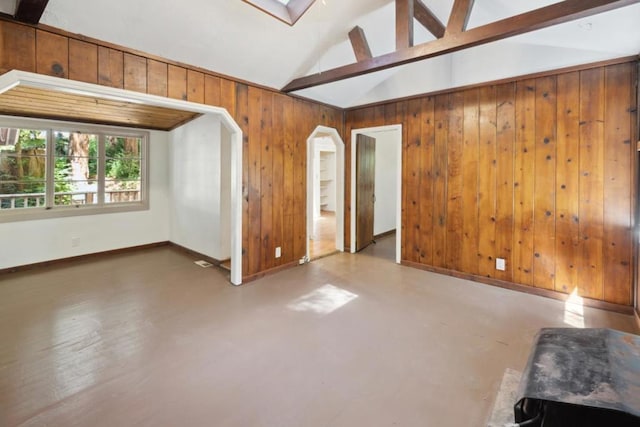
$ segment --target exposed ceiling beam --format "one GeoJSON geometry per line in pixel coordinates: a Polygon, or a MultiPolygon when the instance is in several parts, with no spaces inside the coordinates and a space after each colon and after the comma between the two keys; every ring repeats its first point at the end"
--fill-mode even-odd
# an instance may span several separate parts
{"type": "Polygon", "coordinates": [[[445,33],[445,28],[443,24],[428,8],[421,0],[414,0],[414,16],[417,21],[423,26],[432,34],[437,38],[442,38],[445,33]]]}
{"type": "Polygon", "coordinates": [[[31,24],[37,24],[40,20],[49,0],[17,0],[16,11],[14,15],[14,18],[19,21],[31,24]]]}
{"type": "Polygon", "coordinates": [[[356,26],[349,32],[349,36],[357,62],[373,58],[364,32],[360,26],[356,26]]]}
{"type": "Polygon", "coordinates": [[[447,35],[440,39],[366,60],[357,63],[339,67],[316,74],[295,79],[283,88],[283,92],[291,92],[336,81],[350,78],[438,56],[503,39],[604,12],[634,4],[640,3],[640,0],[564,0],[564,1],[462,32],[451,36],[447,35]]]}
{"type": "Polygon", "coordinates": [[[396,0],[396,50],[406,49],[413,46],[413,37],[414,33],[413,29],[414,11],[414,4],[413,0],[396,0]]]}
{"type": "Polygon", "coordinates": [[[449,20],[447,25],[446,32],[454,34],[466,31],[468,22],[473,8],[474,0],[455,0],[449,20]]]}

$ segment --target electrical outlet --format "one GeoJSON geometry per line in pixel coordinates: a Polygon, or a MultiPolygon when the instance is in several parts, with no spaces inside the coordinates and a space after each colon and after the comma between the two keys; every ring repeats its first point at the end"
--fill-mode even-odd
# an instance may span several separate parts
{"type": "Polygon", "coordinates": [[[496,258],[496,269],[501,271],[505,271],[506,269],[506,264],[505,259],[501,258],[496,258]]]}
{"type": "Polygon", "coordinates": [[[281,247],[276,247],[275,250],[275,258],[280,258],[281,256],[281,247]]]}
{"type": "Polygon", "coordinates": [[[71,247],[78,247],[80,243],[80,241],[79,237],[71,237],[71,247]]]}

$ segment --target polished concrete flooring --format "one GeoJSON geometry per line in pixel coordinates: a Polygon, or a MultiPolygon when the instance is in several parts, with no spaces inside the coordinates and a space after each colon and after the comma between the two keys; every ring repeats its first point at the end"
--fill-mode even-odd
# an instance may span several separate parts
{"type": "Polygon", "coordinates": [[[574,324],[634,331],[635,323],[630,317],[564,303],[399,266],[393,263],[393,237],[383,239],[358,255],[337,254],[237,287],[227,284],[221,270],[198,267],[185,253],[165,247],[0,277],[0,425],[5,426],[421,426],[485,426],[505,370],[523,370],[531,341],[538,328],[574,324]]]}

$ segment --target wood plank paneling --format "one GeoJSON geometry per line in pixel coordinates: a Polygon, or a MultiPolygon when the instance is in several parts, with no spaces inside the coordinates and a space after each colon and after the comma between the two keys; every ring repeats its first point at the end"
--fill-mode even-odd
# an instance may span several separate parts
{"type": "MultiPolygon", "coordinates": [[[[638,183],[640,173],[639,168],[639,148],[633,149],[633,143],[634,139],[640,142],[640,62],[629,64],[632,68],[632,87],[636,84],[636,89],[632,95],[632,104],[636,107],[631,109],[631,124],[632,148],[633,152],[632,159],[632,178],[637,185],[632,187],[631,207],[636,207],[633,211],[633,221],[634,233],[637,231],[639,226],[638,220],[640,213],[637,207],[639,201],[638,195],[639,190],[638,183]]],[[[633,283],[635,297],[636,320],[640,323],[640,271],[638,271],[640,264],[638,260],[640,246],[634,241],[632,258],[633,272],[633,283]]]]}
{"type": "Polygon", "coordinates": [[[421,120],[421,142],[419,158],[420,189],[419,204],[420,241],[419,262],[423,264],[433,265],[433,221],[434,189],[433,164],[435,137],[435,127],[434,129],[435,116],[434,109],[435,101],[435,97],[427,97],[422,99],[421,111],[422,115],[421,120]]]}
{"type": "Polygon", "coordinates": [[[280,206],[275,207],[273,203],[273,153],[272,148],[273,94],[264,92],[262,100],[261,137],[262,137],[261,158],[261,203],[261,228],[260,228],[262,248],[262,253],[261,270],[267,270],[274,267],[275,253],[275,246],[273,240],[273,223],[274,209],[279,215],[280,206]]]}
{"type": "Polygon", "coordinates": [[[167,97],[168,79],[168,66],[166,63],[149,59],[147,62],[147,90],[149,94],[167,97]]]}
{"type": "Polygon", "coordinates": [[[533,280],[534,286],[551,290],[555,289],[555,205],[556,153],[556,107],[557,103],[556,94],[556,76],[540,78],[536,82],[535,133],[535,170],[534,193],[534,234],[533,245],[534,249],[533,280]]]}
{"type": "Polygon", "coordinates": [[[462,92],[451,93],[449,107],[448,153],[447,162],[448,166],[447,223],[446,267],[453,270],[462,270],[462,265],[460,261],[462,254],[463,207],[462,203],[463,191],[463,176],[462,163],[463,141],[464,99],[462,92]]]}
{"type": "Polygon", "coordinates": [[[283,210],[283,228],[287,231],[283,238],[283,243],[287,249],[283,251],[283,264],[295,261],[294,244],[294,218],[296,214],[294,208],[294,184],[295,176],[294,172],[295,152],[295,142],[294,99],[287,97],[283,102],[284,142],[283,177],[284,181],[283,192],[284,197],[283,210]]]}
{"type": "Polygon", "coordinates": [[[12,115],[72,121],[78,121],[101,124],[127,126],[168,131],[180,124],[194,119],[199,114],[186,111],[106,99],[29,87],[25,86],[18,86],[0,95],[0,111],[12,115]]]}
{"type": "MultiPolygon", "coordinates": [[[[273,247],[284,247],[284,219],[285,215],[284,198],[284,146],[285,132],[281,131],[275,131],[271,140],[273,170],[271,179],[272,181],[272,192],[273,222],[271,235],[272,239],[273,247]]],[[[273,100],[273,105],[272,128],[275,130],[284,130],[285,126],[284,117],[285,96],[276,94],[273,100]]],[[[274,258],[274,264],[278,266],[283,264],[284,257],[274,258]]]]}
{"type": "Polygon", "coordinates": [[[578,282],[578,258],[581,252],[581,242],[579,230],[579,180],[580,92],[580,79],[579,72],[558,75],[557,80],[557,133],[556,190],[556,271],[555,290],[567,293],[573,293],[578,282]]]}
{"type": "Polygon", "coordinates": [[[495,277],[509,282],[513,281],[513,273],[514,267],[512,254],[513,240],[514,198],[514,161],[515,121],[515,83],[499,85],[496,90],[496,104],[497,108],[496,117],[496,149],[497,153],[496,164],[496,213],[495,244],[496,252],[495,257],[505,259],[506,271],[495,270],[495,277]]]}
{"type": "Polygon", "coordinates": [[[204,73],[192,70],[187,70],[187,100],[191,102],[200,103],[202,104],[205,103],[205,86],[204,73]]]}
{"type": "Polygon", "coordinates": [[[518,81],[437,95],[432,104],[427,96],[385,105],[383,114],[377,106],[348,111],[344,129],[391,123],[390,115],[403,124],[403,260],[434,268],[442,268],[467,274],[568,293],[575,291],[580,295],[616,304],[630,305],[631,301],[632,230],[635,183],[634,155],[636,62],[628,62],[518,81]],[[421,116],[420,147],[415,138],[415,117],[421,116]],[[497,257],[506,259],[506,271],[496,271],[494,262],[497,257]],[[432,152],[426,147],[433,140],[432,152]],[[420,112],[415,110],[420,99],[420,112]],[[427,125],[432,116],[434,125],[427,125]]]}
{"type": "Polygon", "coordinates": [[[406,154],[406,166],[403,170],[403,183],[406,188],[405,195],[404,210],[404,222],[406,225],[406,232],[404,237],[406,251],[404,254],[405,259],[412,262],[419,262],[420,256],[421,221],[419,209],[420,195],[420,176],[421,136],[421,100],[417,99],[408,102],[407,135],[403,150],[406,154]]]}
{"type": "Polygon", "coordinates": [[[307,244],[306,239],[306,138],[310,135],[315,118],[315,113],[311,105],[307,102],[299,100],[294,100],[294,163],[293,208],[294,212],[293,225],[293,242],[294,260],[300,259],[306,255],[306,248],[307,244]]]}
{"type": "Polygon", "coordinates": [[[0,75],[15,69],[30,72],[36,72],[36,31],[34,28],[7,21],[0,21],[0,75]]]}
{"type": "Polygon", "coordinates": [[[496,241],[496,184],[497,175],[496,128],[497,117],[496,98],[496,86],[487,86],[479,90],[479,158],[478,162],[480,169],[478,175],[478,262],[478,274],[487,277],[494,277],[495,267],[496,241]]]}
{"type": "Polygon", "coordinates": [[[91,83],[98,83],[98,50],[97,45],[78,40],[70,39],[69,42],[69,79],[91,83]]]}
{"type": "Polygon", "coordinates": [[[631,304],[632,292],[631,284],[632,280],[630,259],[632,255],[633,243],[631,191],[628,184],[632,178],[632,160],[636,154],[633,149],[632,122],[632,111],[636,108],[635,99],[627,88],[633,83],[633,64],[621,64],[609,67],[605,71],[605,109],[604,124],[605,128],[604,175],[604,260],[603,264],[606,283],[603,300],[626,305],[631,304]]]}
{"type": "Polygon", "coordinates": [[[534,229],[533,216],[533,205],[535,162],[535,80],[527,80],[516,83],[516,132],[514,166],[514,223],[513,246],[514,282],[527,285],[533,285],[533,233],[534,229]]]}
{"type": "Polygon", "coordinates": [[[218,77],[209,75],[205,75],[204,86],[204,103],[208,105],[217,106],[221,106],[221,79],[218,77]]]}
{"type": "Polygon", "coordinates": [[[262,90],[252,87],[248,87],[248,115],[249,119],[248,140],[248,173],[248,234],[249,238],[247,251],[248,255],[247,261],[249,268],[249,274],[255,274],[261,271],[261,166],[261,157],[262,129],[261,125],[262,103],[262,90]]]}
{"type": "Polygon", "coordinates": [[[100,46],[98,49],[98,83],[102,85],[118,88],[124,88],[124,55],[122,51],[100,46]]]}
{"type": "Polygon", "coordinates": [[[41,30],[36,30],[36,73],[64,78],[68,78],[69,50],[69,42],[68,38],[41,30]]]}
{"type": "Polygon", "coordinates": [[[603,205],[604,153],[603,147],[604,137],[604,71],[601,67],[596,69],[581,71],[580,76],[581,81],[580,96],[580,182],[579,187],[580,199],[579,214],[580,234],[582,241],[582,251],[579,264],[578,279],[580,296],[598,299],[603,299],[603,253],[604,209],[603,205]]]}
{"type": "Polygon", "coordinates": [[[446,267],[446,253],[447,231],[446,227],[447,219],[447,156],[448,152],[447,147],[449,124],[448,108],[449,100],[449,95],[438,95],[435,100],[434,113],[435,126],[434,131],[434,160],[433,165],[434,187],[434,194],[433,201],[434,205],[433,220],[433,265],[437,267],[446,267]]]}
{"type": "Polygon", "coordinates": [[[464,113],[463,136],[464,142],[462,160],[462,178],[463,182],[462,195],[462,213],[463,223],[461,267],[464,271],[474,274],[478,274],[479,259],[478,261],[478,238],[479,228],[478,217],[479,213],[478,209],[479,141],[479,89],[472,89],[464,92],[464,113]]]}
{"type": "Polygon", "coordinates": [[[146,93],[147,91],[147,65],[146,58],[139,56],[126,53],[124,55],[124,89],[129,90],[146,93]]]}
{"type": "Polygon", "coordinates": [[[170,98],[182,100],[187,100],[187,71],[185,68],[176,66],[169,64],[168,67],[168,97],[170,98]]]}
{"type": "Polygon", "coordinates": [[[231,115],[235,117],[236,105],[236,83],[226,79],[221,79],[220,84],[220,106],[226,109],[231,115]]]}
{"type": "Polygon", "coordinates": [[[234,102],[235,108],[233,112],[236,122],[240,127],[243,133],[243,165],[242,178],[243,182],[242,197],[242,231],[243,276],[250,275],[250,270],[249,259],[252,255],[249,249],[249,239],[251,227],[249,220],[249,128],[249,104],[248,87],[240,84],[233,88],[234,98],[237,96],[237,100],[234,102]]]}

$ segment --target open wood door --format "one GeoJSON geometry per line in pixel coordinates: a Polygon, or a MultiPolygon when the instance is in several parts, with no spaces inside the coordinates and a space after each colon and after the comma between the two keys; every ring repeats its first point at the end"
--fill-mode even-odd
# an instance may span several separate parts
{"type": "Polygon", "coordinates": [[[360,251],[366,247],[374,241],[374,215],[375,193],[375,138],[364,135],[358,134],[356,142],[356,251],[360,251]]]}

